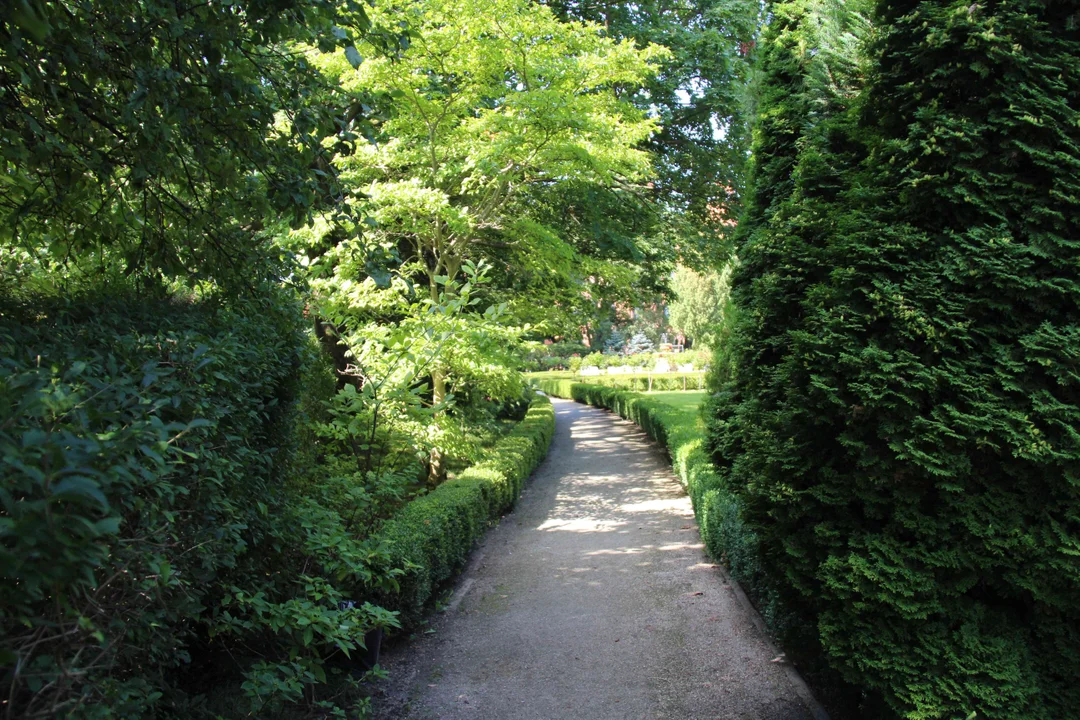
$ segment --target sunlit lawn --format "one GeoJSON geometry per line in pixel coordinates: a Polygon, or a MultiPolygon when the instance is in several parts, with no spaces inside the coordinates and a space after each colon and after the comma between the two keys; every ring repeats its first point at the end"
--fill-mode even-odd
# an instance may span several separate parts
{"type": "Polygon", "coordinates": [[[700,391],[670,391],[668,392],[661,392],[645,393],[649,397],[655,399],[665,404],[685,410],[690,413],[696,414],[698,408],[705,398],[708,393],[700,391]]]}

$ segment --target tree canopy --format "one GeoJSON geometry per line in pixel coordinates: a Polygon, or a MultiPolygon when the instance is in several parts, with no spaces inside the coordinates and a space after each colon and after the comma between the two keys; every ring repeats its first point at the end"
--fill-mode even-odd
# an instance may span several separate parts
{"type": "MultiPolygon", "coordinates": [[[[241,286],[253,283],[252,263],[264,262],[269,235],[264,230],[271,218],[295,224],[305,222],[313,209],[331,204],[340,192],[323,144],[328,139],[351,143],[358,130],[343,123],[344,108],[307,59],[289,48],[295,42],[317,43],[327,50],[351,45],[371,27],[365,10],[358,4],[327,1],[207,3],[186,6],[155,0],[127,0],[107,5],[27,2],[15,3],[0,25],[0,161],[3,165],[0,193],[0,235],[6,248],[5,268],[13,279],[39,265],[92,263],[95,273],[105,266],[142,277],[166,276],[190,283],[200,280],[228,281],[241,286]]],[[[372,44],[385,35],[367,34],[372,44]]]]}

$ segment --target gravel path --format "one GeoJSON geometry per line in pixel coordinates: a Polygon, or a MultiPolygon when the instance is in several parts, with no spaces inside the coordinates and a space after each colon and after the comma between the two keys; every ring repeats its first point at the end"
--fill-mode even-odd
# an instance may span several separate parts
{"type": "Polygon", "coordinates": [[[509,720],[741,719],[750,720],[819,720],[825,718],[792,667],[781,661],[743,595],[703,552],[690,505],[660,451],[636,426],[604,411],[555,399],[557,431],[548,458],[533,475],[516,510],[490,532],[458,584],[446,610],[433,620],[433,632],[384,652],[382,662],[392,676],[376,699],[378,718],[509,720]]]}

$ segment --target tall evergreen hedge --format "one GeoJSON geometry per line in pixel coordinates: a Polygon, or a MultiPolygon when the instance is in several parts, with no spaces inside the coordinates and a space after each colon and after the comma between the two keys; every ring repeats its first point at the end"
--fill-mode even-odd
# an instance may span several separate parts
{"type": "MultiPolygon", "coordinates": [[[[872,75],[852,108],[826,121],[821,133],[804,141],[787,206],[772,217],[751,218],[734,295],[741,307],[736,372],[722,380],[710,432],[719,467],[761,540],[762,559],[788,600],[813,627],[832,666],[906,718],[996,718],[1014,720],[1080,718],[1080,297],[1080,2],[878,2],[872,75]]],[[[758,185],[776,180],[759,172],[758,185]]]]}

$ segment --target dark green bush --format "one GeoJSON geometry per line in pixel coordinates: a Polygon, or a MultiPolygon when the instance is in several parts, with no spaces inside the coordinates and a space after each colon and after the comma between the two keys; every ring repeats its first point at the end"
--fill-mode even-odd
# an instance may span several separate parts
{"type": "Polygon", "coordinates": [[[433,602],[440,587],[464,566],[475,543],[497,519],[515,503],[527,478],[546,455],[554,432],[554,410],[546,398],[537,395],[525,417],[518,426],[492,448],[489,457],[466,469],[461,474],[408,504],[387,522],[373,540],[389,550],[389,568],[405,568],[405,572],[397,581],[398,588],[377,594],[376,600],[381,606],[398,611],[403,628],[414,626],[433,602]]]}
{"type": "Polygon", "coordinates": [[[304,689],[326,680],[329,659],[359,647],[367,629],[394,622],[389,614],[369,605],[350,607],[337,604],[393,580],[392,569],[373,575],[369,567],[385,562],[376,545],[354,541],[331,482],[300,487],[284,475],[305,343],[297,307],[289,298],[273,295],[226,304],[85,298],[0,308],[0,628],[0,678],[13,717],[198,717],[208,713],[200,697],[216,683],[234,683],[225,712],[270,711],[284,702],[303,700],[304,689]]]}
{"type": "Polygon", "coordinates": [[[254,301],[224,309],[174,303],[84,301],[4,308],[0,313],[0,460],[4,479],[0,522],[0,620],[4,628],[0,664],[17,707],[29,714],[54,706],[113,704],[134,716],[152,707],[176,668],[190,661],[187,648],[198,632],[193,622],[220,593],[223,580],[242,572],[246,550],[266,538],[266,516],[276,497],[275,454],[287,435],[287,411],[294,392],[300,340],[292,309],[254,301]]]}
{"type": "Polygon", "coordinates": [[[760,561],[842,676],[888,704],[890,717],[1043,720],[1078,717],[1080,705],[1080,481],[1080,272],[1080,85],[1076,3],[961,3],[880,1],[874,74],[855,107],[802,139],[788,199],[772,199],[775,213],[757,219],[741,249],[734,296],[741,312],[736,369],[723,381],[712,428],[721,480],[741,501],[743,516],[760,540],[760,561]]]}

